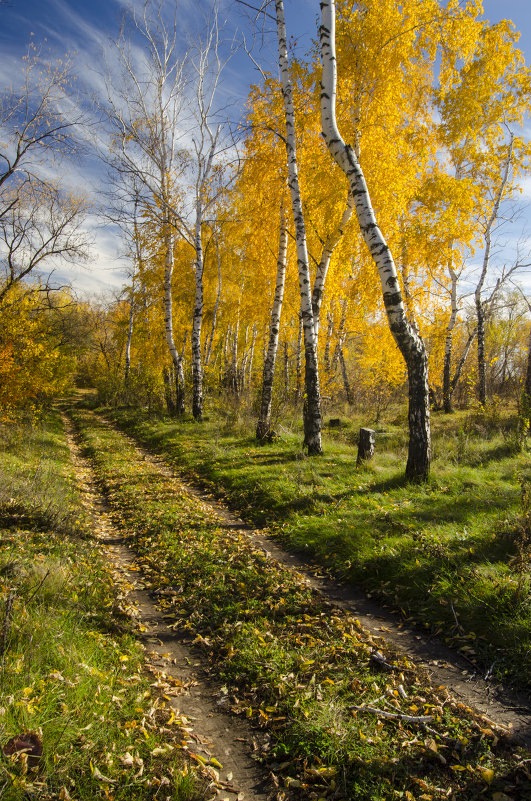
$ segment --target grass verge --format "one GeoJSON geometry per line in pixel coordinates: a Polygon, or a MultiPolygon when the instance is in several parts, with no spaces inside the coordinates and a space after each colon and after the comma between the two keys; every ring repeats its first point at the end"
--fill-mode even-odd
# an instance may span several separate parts
{"type": "Polygon", "coordinates": [[[291,572],[268,561],[244,534],[222,524],[205,503],[179,492],[174,482],[141,457],[130,442],[86,411],[76,412],[76,425],[115,512],[116,521],[132,532],[147,579],[157,592],[170,624],[188,634],[211,661],[213,673],[224,682],[218,702],[270,732],[271,741],[262,754],[277,784],[279,801],[292,791],[314,800],[327,797],[357,801],[388,801],[392,799],[474,799],[531,798],[531,774],[527,762],[494,727],[450,699],[443,687],[432,688],[408,661],[387,652],[385,667],[373,655],[383,645],[369,636],[353,617],[331,608],[291,572]]]}
{"type": "Polygon", "coordinates": [[[171,711],[164,697],[171,680],[153,676],[144,667],[144,652],[116,599],[117,591],[103,554],[90,535],[90,523],[81,506],[60,416],[54,413],[37,422],[13,424],[0,430],[0,795],[1,799],[52,799],[86,801],[97,799],[171,799],[175,801],[191,801],[202,797],[200,784],[185,762],[180,747],[183,732],[171,720],[171,711]]]}
{"type": "Polygon", "coordinates": [[[456,648],[482,671],[520,687],[531,688],[531,512],[530,501],[531,471],[528,454],[515,448],[515,420],[494,406],[487,410],[433,416],[433,475],[426,485],[410,485],[403,480],[406,449],[404,422],[399,415],[377,427],[377,454],[370,466],[356,468],[355,437],[362,419],[344,418],[344,426],[327,431],[324,456],[308,458],[302,454],[299,432],[285,428],[272,444],[257,445],[248,423],[239,424],[235,417],[213,415],[200,426],[189,420],[150,419],[144,414],[127,410],[109,411],[114,421],[150,448],[159,452],[174,466],[219,492],[221,488],[230,504],[256,525],[265,525],[288,546],[327,567],[337,576],[360,585],[385,605],[401,611],[405,618],[456,648]]]}

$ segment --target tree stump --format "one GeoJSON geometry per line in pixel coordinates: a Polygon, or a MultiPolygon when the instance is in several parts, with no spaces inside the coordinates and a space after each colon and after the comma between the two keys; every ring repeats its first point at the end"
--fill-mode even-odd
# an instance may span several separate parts
{"type": "Polygon", "coordinates": [[[363,463],[369,461],[373,457],[375,450],[375,431],[367,428],[360,428],[357,461],[358,466],[363,463]]]}

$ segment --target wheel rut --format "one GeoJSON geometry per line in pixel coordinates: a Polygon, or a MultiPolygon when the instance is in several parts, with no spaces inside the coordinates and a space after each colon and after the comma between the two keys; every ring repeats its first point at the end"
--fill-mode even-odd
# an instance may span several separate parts
{"type": "MultiPolygon", "coordinates": [[[[207,491],[190,483],[183,474],[171,468],[163,458],[142,447],[133,437],[120,432],[135,448],[139,456],[166,476],[178,482],[179,491],[195,496],[214,510],[226,526],[244,532],[263,550],[267,557],[298,572],[305,582],[331,603],[355,616],[372,635],[378,637],[415,663],[416,667],[426,674],[434,685],[444,685],[458,701],[480,713],[490,722],[507,731],[508,736],[519,744],[531,748],[531,698],[528,694],[515,691],[491,680],[488,675],[482,675],[470,661],[443,643],[406,626],[399,616],[377,604],[358,588],[332,579],[319,568],[284,550],[264,532],[253,528],[207,491]]],[[[99,421],[114,428],[108,420],[98,416],[99,421]]]]}
{"type": "Polygon", "coordinates": [[[271,798],[275,789],[270,781],[268,773],[257,760],[269,735],[254,730],[245,721],[225,713],[221,708],[219,688],[209,677],[200,656],[184,638],[167,625],[163,615],[144,583],[142,574],[137,566],[134,550],[127,544],[127,536],[113,525],[107,501],[99,488],[89,460],[84,457],[77,442],[72,424],[67,415],[63,415],[67,439],[83,504],[91,519],[93,534],[113,568],[120,606],[136,623],[136,635],[146,648],[146,664],[156,672],[162,684],[167,675],[177,680],[178,696],[169,698],[171,705],[184,724],[183,731],[186,741],[184,748],[210,784],[211,793],[206,797],[226,801],[266,801],[271,798]]]}

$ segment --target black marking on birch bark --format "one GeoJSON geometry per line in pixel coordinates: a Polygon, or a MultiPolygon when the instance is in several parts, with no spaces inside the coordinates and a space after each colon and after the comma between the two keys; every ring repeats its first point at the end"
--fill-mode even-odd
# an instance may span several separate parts
{"type": "Polygon", "coordinates": [[[384,292],[383,295],[384,304],[386,308],[396,306],[400,306],[402,302],[401,293],[398,291],[393,293],[389,292],[384,292]]]}

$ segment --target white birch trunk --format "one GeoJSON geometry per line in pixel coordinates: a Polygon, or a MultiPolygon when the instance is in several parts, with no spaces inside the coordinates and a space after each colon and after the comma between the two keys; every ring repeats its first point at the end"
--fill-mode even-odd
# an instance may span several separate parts
{"type": "Polygon", "coordinates": [[[521,402],[521,418],[524,434],[528,434],[531,422],[531,331],[530,333],[528,347],[526,370],[524,386],[521,402]]]}
{"type": "Polygon", "coordinates": [[[203,272],[204,268],[201,233],[202,225],[202,212],[201,201],[199,197],[196,202],[196,218],[194,242],[195,252],[195,292],[191,341],[192,349],[192,413],[195,420],[201,421],[203,413],[203,391],[202,386],[203,376],[201,354],[201,333],[204,301],[203,296],[203,272]]]}
{"type": "Polygon", "coordinates": [[[128,324],[128,331],[125,352],[124,381],[125,386],[127,387],[129,379],[131,360],[131,349],[134,320],[134,301],[133,288],[130,303],[130,308],[128,324]]]}
{"type": "Polygon", "coordinates": [[[302,389],[301,387],[302,369],[302,350],[303,326],[302,315],[299,313],[299,321],[297,341],[296,360],[296,380],[295,401],[296,405],[300,402],[302,389]]]}
{"type": "Polygon", "coordinates": [[[324,354],[324,366],[326,373],[331,373],[330,353],[330,349],[333,330],[333,315],[328,311],[327,318],[327,328],[325,345],[324,354]]]}
{"type": "Polygon", "coordinates": [[[287,47],[283,0],[275,0],[279,59],[279,66],[281,74],[286,128],[286,143],[289,183],[296,237],[296,246],[304,337],[305,359],[305,387],[306,393],[304,413],[304,442],[309,454],[322,454],[321,429],[322,425],[318,366],[311,296],[311,287],[304,219],[299,184],[296,148],[295,119],[287,47]]]}
{"type": "MultiPolygon", "coordinates": [[[[207,182],[210,175],[220,129],[218,128],[215,135],[211,137],[211,144],[204,163],[201,156],[201,150],[197,151],[198,163],[198,177],[196,185],[196,216],[194,230],[195,268],[195,293],[191,342],[192,346],[192,413],[196,421],[201,421],[203,416],[203,373],[201,347],[201,336],[204,302],[203,277],[204,267],[204,257],[202,245],[203,203],[207,182]]],[[[204,117],[202,123],[210,135],[210,130],[204,117]]]]}
{"type": "Polygon", "coordinates": [[[321,0],[321,15],[320,38],[322,66],[321,97],[321,122],[325,141],[331,155],[347,177],[354,200],[361,231],[379,273],[385,307],[390,329],[407,365],[409,386],[409,447],[406,475],[409,480],[426,480],[429,473],[431,449],[427,354],[423,341],[407,319],[395,264],[389,248],[377,224],[364,176],[354,150],[344,142],[337,127],[335,108],[336,99],[335,0],[321,0]]]}
{"type": "Polygon", "coordinates": [[[250,348],[248,369],[247,384],[250,387],[252,384],[252,375],[253,369],[254,353],[257,335],[257,328],[255,323],[253,326],[253,334],[250,348]]]}
{"type": "Polygon", "coordinates": [[[508,181],[514,137],[511,132],[508,153],[502,171],[502,176],[491,214],[487,222],[485,230],[485,247],[481,273],[475,292],[475,301],[477,321],[477,343],[478,365],[478,400],[483,407],[487,402],[486,381],[485,344],[485,310],[482,300],[482,292],[488,269],[490,258],[492,229],[497,219],[504,191],[508,181]]]}
{"type": "Polygon", "coordinates": [[[290,384],[289,356],[288,349],[288,344],[287,340],[284,340],[284,393],[286,400],[289,396],[290,384]]]}
{"type": "Polygon", "coordinates": [[[450,413],[453,411],[452,404],[451,367],[453,342],[453,333],[456,323],[458,314],[457,289],[457,283],[458,277],[452,265],[452,256],[449,256],[448,269],[451,281],[451,312],[446,331],[445,344],[443,374],[443,409],[445,413],[450,413]]]}
{"type": "Polygon", "coordinates": [[[260,413],[255,436],[260,440],[267,439],[270,435],[272,396],[273,384],[278,347],[281,315],[285,283],[288,235],[283,203],[281,209],[280,224],[279,247],[277,263],[277,271],[275,291],[271,315],[268,347],[264,361],[260,413]]]}
{"type": "Polygon", "coordinates": [[[216,249],[218,272],[218,286],[215,304],[214,306],[211,330],[209,339],[207,340],[207,344],[204,361],[206,367],[208,365],[211,357],[212,346],[216,328],[217,316],[219,305],[222,285],[221,280],[221,263],[219,255],[219,246],[216,240],[216,249]]]}
{"type": "Polygon", "coordinates": [[[320,320],[320,314],[327,274],[333,252],[343,236],[346,226],[351,219],[354,211],[354,198],[349,188],[346,206],[338,225],[326,241],[323,248],[320,261],[317,267],[312,294],[312,306],[314,322],[314,332],[317,348],[320,320]]]}
{"type": "MultiPolygon", "coordinates": [[[[166,340],[173,364],[175,377],[179,376],[181,368],[181,363],[180,355],[175,344],[173,330],[172,305],[172,278],[174,262],[173,255],[173,238],[168,221],[166,221],[164,237],[165,247],[164,299],[164,315],[166,340]]],[[[173,392],[167,393],[167,400],[171,399],[168,405],[168,410],[170,414],[177,413],[182,414],[184,411],[184,395],[178,391],[178,386],[176,386],[177,391],[175,401],[173,401],[173,392]]]]}
{"type": "Polygon", "coordinates": [[[353,403],[351,389],[347,371],[346,364],[343,351],[343,345],[342,343],[338,345],[338,357],[341,369],[341,373],[342,377],[343,385],[347,402],[350,406],[353,403]]]}

